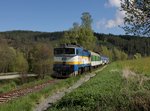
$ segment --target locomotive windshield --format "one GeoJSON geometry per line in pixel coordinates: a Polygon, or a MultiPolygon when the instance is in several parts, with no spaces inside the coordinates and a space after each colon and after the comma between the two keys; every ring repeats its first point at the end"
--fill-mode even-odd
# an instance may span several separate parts
{"type": "Polygon", "coordinates": [[[63,54],[75,54],[75,49],[73,48],[55,48],[54,51],[55,56],[56,55],[63,54]]]}

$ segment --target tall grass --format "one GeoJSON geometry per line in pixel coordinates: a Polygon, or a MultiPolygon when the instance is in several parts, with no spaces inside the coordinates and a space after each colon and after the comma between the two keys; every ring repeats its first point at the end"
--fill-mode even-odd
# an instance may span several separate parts
{"type": "Polygon", "coordinates": [[[150,57],[146,57],[148,58],[144,58],[133,60],[124,61],[120,62],[120,66],[121,64],[123,68],[128,68],[133,71],[137,73],[138,74],[142,74],[146,76],[150,77],[150,57]]]}
{"type": "MultiPolygon", "coordinates": [[[[143,69],[145,69],[143,65],[138,65],[139,62],[144,62],[140,64],[144,64],[150,59],[148,58],[147,58],[143,60],[126,61],[113,63],[101,72],[100,72],[93,78],[89,81],[78,88],[73,92],[69,94],[67,94],[51,108],[50,107],[49,111],[62,111],[60,110],[69,111],[146,111],[150,110],[150,85],[150,81],[147,81],[146,85],[144,82],[143,87],[139,87],[139,79],[135,77],[128,78],[124,78],[122,71],[122,69],[123,69],[127,66],[135,71],[136,71],[140,72],[139,67],[143,67],[143,69]],[[137,66],[134,69],[134,64],[136,61],[137,66]]],[[[147,75],[149,75],[149,69],[146,68],[146,71],[141,70],[147,75]]],[[[149,65],[147,62],[146,64],[149,65]]]]}
{"type": "Polygon", "coordinates": [[[16,89],[16,85],[17,86],[15,82],[14,81],[10,81],[12,82],[6,83],[1,84],[0,89],[0,94],[3,93],[7,92],[13,89],[16,89]]]}

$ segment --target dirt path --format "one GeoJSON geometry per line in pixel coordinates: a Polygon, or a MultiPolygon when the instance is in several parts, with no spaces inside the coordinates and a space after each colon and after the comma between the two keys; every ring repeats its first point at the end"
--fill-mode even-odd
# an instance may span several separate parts
{"type": "Polygon", "coordinates": [[[64,96],[65,96],[66,92],[67,93],[73,92],[72,91],[80,86],[84,83],[88,81],[88,80],[96,75],[95,73],[96,73],[103,70],[106,66],[102,67],[101,69],[97,70],[94,72],[87,74],[83,77],[80,79],[74,84],[68,88],[62,90],[62,91],[55,93],[54,94],[50,96],[42,102],[36,106],[37,107],[33,110],[36,111],[44,111],[48,109],[53,104],[59,100],[64,96]]]}

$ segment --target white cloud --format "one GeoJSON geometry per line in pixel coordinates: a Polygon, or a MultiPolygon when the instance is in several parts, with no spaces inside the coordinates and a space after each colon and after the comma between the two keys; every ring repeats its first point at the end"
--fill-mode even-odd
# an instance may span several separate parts
{"type": "Polygon", "coordinates": [[[107,3],[106,1],[105,6],[110,7],[108,8],[115,7],[116,9],[115,15],[114,19],[106,20],[106,18],[104,22],[104,19],[97,22],[97,28],[99,28],[103,26],[104,27],[107,29],[107,28],[111,28],[118,27],[118,26],[123,24],[124,23],[124,19],[123,19],[125,16],[125,12],[124,11],[120,11],[121,5],[121,0],[107,0],[107,3]]]}
{"type": "Polygon", "coordinates": [[[99,20],[96,24],[96,27],[99,29],[101,29],[101,26],[105,26],[106,24],[106,19],[102,18],[104,19],[99,20]]]}
{"type": "Polygon", "coordinates": [[[123,24],[124,23],[124,19],[125,13],[126,12],[117,10],[116,13],[115,18],[113,19],[107,20],[105,24],[106,29],[107,28],[111,28],[116,27],[123,24]]]}
{"type": "Polygon", "coordinates": [[[120,7],[121,3],[121,0],[109,0],[108,2],[111,6],[116,7],[120,7]]]}

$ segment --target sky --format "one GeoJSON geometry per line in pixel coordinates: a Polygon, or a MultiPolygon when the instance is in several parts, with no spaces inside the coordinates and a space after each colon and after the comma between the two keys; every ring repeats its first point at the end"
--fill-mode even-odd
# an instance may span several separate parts
{"type": "Polygon", "coordinates": [[[93,20],[92,27],[95,32],[109,34],[107,33],[118,34],[123,34],[125,33],[122,28],[121,28],[117,26],[123,25],[123,20],[124,14],[125,13],[120,11],[120,0],[0,0],[0,32],[4,31],[17,30],[25,30],[40,31],[47,32],[62,31],[67,30],[71,28],[73,23],[76,22],[80,24],[81,24],[81,19],[80,19],[83,12],[89,12],[91,15],[93,20]]]}

